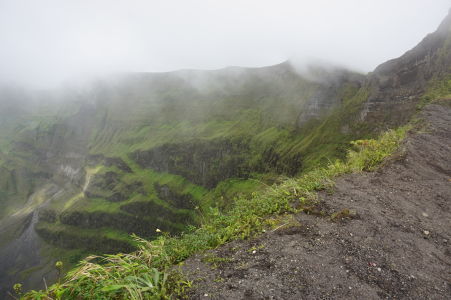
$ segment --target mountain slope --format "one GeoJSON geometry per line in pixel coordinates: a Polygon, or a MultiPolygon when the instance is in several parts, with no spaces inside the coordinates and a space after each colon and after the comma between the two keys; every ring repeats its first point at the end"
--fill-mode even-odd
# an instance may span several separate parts
{"type": "Polygon", "coordinates": [[[393,127],[410,119],[418,107],[436,97],[450,95],[450,15],[438,30],[402,57],[382,65],[367,76],[340,69],[313,69],[311,74],[300,74],[290,62],[268,67],[250,69],[233,67],[215,71],[185,71],[149,74],[125,74],[102,79],[87,87],[38,94],[19,91],[3,93],[4,115],[9,117],[0,129],[0,204],[6,213],[0,221],[0,233],[2,238],[0,266],[7,270],[0,279],[3,286],[27,279],[25,287],[39,286],[42,274],[50,278],[55,259],[62,259],[69,267],[87,254],[133,250],[137,245],[128,235],[134,233],[151,240],[157,238],[160,230],[172,234],[183,233],[204,222],[207,215],[232,211],[237,199],[251,199],[254,193],[275,182],[280,182],[280,176],[295,176],[328,164],[336,159],[344,158],[353,140],[375,136],[383,129],[393,127]]]}
{"type": "Polygon", "coordinates": [[[427,124],[424,130],[410,135],[403,144],[403,151],[377,172],[348,175],[337,180],[333,193],[320,193],[320,205],[326,216],[339,211],[333,219],[300,213],[258,238],[243,242],[236,242],[187,260],[182,268],[188,279],[194,280],[194,288],[189,297],[193,299],[202,299],[206,297],[214,299],[259,299],[263,298],[288,299],[314,299],[331,297],[337,299],[377,299],[386,298],[409,299],[447,299],[451,291],[449,281],[450,255],[449,251],[451,220],[449,201],[451,197],[450,177],[451,173],[451,106],[448,98],[448,106],[428,105],[420,116],[427,124]]]}
{"type": "MultiPolygon", "coordinates": [[[[0,233],[2,237],[0,266],[6,270],[0,277],[3,286],[9,286],[16,281],[25,282],[25,287],[43,284],[40,278],[44,273],[48,280],[57,273],[51,267],[56,259],[62,259],[68,268],[87,254],[134,250],[135,244],[129,235],[133,233],[151,239],[155,237],[157,228],[172,233],[179,233],[200,222],[204,212],[212,207],[227,208],[238,194],[248,194],[282,174],[292,175],[306,169],[302,153],[310,148],[301,141],[311,136],[300,128],[315,128],[320,120],[340,107],[342,102],[364,101],[358,93],[363,76],[344,70],[335,70],[320,81],[304,79],[288,62],[271,67],[254,69],[233,68],[211,72],[187,71],[159,74],[131,74],[103,80],[84,90],[52,92],[42,96],[17,90],[5,93],[2,102],[10,105],[3,112],[11,117],[11,125],[1,127],[4,144],[0,164],[1,204],[5,217],[0,222],[0,233]]],[[[320,161],[329,155],[340,155],[335,149],[346,145],[346,140],[332,141],[329,150],[313,156],[320,161]]],[[[356,134],[348,133],[349,141],[356,134]]]]}
{"type": "Polygon", "coordinates": [[[451,13],[448,14],[436,31],[426,36],[417,46],[410,50],[400,57],[386,62],[378,66],[369,76],[369,83],[372,88],[372,93],[369,97],[361,114],[361,118],[366,121],[384,123],[383,126],[401,124],[407,121],[415,111],[417,105],[425,91],[433,82],[449,75],[451,66],[451,13]]]}

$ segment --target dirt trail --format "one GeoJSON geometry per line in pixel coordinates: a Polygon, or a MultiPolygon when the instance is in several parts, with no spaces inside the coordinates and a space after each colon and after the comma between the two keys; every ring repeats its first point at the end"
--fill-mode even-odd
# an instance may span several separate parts
{"type": "Polygon", "coordinates": [[[324,209],[329,212],[351,209],[351,217],[334,222],[327,218],[303,214],[294,215],[297,226],[283,227],[252,240],[234,242],[186,261],[182,271],[196,284],[191,293],[191,299],[419,299],[451,299],[451,215],[450,211],[451,193],[451,107],[428,105],[421,115],[429,125],[426,131],[410,135],[404,145],[405,153],[397,157],[376,172],[344,176],[338,180],[333,195],[322,193],[320,197],[324,209]]]}

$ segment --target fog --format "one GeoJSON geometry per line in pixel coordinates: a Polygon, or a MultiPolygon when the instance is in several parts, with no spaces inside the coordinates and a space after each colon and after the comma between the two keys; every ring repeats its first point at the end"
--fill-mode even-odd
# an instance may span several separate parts
{"type": "Polygon", "coordinates": [[[288,59],[301,63],[314,61],[329,62],[364,72],[371,71],[379,64],[389,59],[399,56],[414,46],[427,34],[435,30],[448,11],[451,4],[449,0],[344,0],[266,1],[262,0],[236,1],[167,0],[163,1],[111,0],[0,0],[0,81],[30,85],[36,87],[50,87],[79,78],[113,72],[158,72],[182,69],[214,69],[230,66],[242,66],[255,67],[279,63],[288,59]]]}

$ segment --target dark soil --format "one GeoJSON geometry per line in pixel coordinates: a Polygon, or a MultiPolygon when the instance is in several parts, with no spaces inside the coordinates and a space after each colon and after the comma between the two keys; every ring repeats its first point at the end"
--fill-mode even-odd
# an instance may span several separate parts
{"type": "Polygon", "coordinates": [[[320,193],[321,206],[329,215],[333,212],[343,212],[334,219],[301,213],[293,216],[288,225],[279,227],[251,240],[233,242],[217,249],[193,257],[186,261],[181,270],[195,283],[190,295],[192,299],[420,299],[451,299],[451,216],[450,211],[451,189],[451,108],[437,105],[428,105],[421,115],[428,125],[426,129],[411,135],[406,139],[403,152],[393,158],[376,172],[347,175],[338,179],[333,194],[320,193]]]}

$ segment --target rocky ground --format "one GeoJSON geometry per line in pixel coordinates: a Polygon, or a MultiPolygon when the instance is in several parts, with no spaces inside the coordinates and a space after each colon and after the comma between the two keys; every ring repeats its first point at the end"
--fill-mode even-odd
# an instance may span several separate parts
{"type": "Polygon", "coordinates": [[[192,299],[411,299],[451,299],[451,216],[450,210],[451,192],[451,107],[430,104],[421,115],[427,125],[425,129],[409,136],[403,146],[404,150],[376,172],[348,175],[338,179],[333,193],[323,193],[319,195],[321,209],[329,213],[340,212],[334,219],[302,213],[286,217],[286,223],[251,240],[233,242],[217,249],[193,257],[186,261],[181,270],[195,283],[190,295],[192,299]]]}

